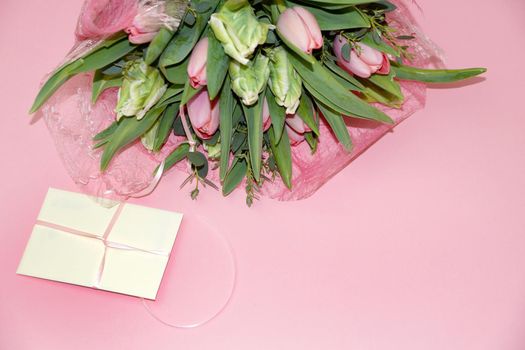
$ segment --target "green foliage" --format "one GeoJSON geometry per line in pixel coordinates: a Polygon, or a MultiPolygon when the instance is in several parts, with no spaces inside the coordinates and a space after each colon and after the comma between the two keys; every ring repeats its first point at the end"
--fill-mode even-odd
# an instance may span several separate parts
{"type": "Polygon", "coordinates": [[[223,195],[227,196],[245,180],[248,206],[252,204],[264,182],[279,176],[288,189],[292,188],[292,148],[285,126],[287,114],[297,114],[312,131],[303,134],[312,152],[316,152],[320,139],[319,122],[323,117],[337,139],[349,153],[354,147],[344,118],[359,118],[384,123],[394,123],[390,117],[369,103],[374,102],[399,109],[405,101],[399,80],[411,80],[429,83],[448,83],[470,78],[486,72],[484,68],[453,70],[435,70],[412,67],[398,62],[409,62],[412,35],[401,35],[388,25],[386,13],[395,10],[395,6],[387,0],[285,0],[252,1],[243,0],[200,0],[189,3],[179,27],[173,30],[163,27],[149,44],[132,45],[123,31],[102,42],[80,57],[59,67],[43,85],[31,108],[31,113],[36,111],[69,79],[79,73],[94,72],[91,101],[95,103],[106,89],[119,87],[119,119],[95,136],[93,147],[103,149],[100,167],[104,172],[114,157],[122,150],[141,139],[149,151],[160,152],[172,132],[178,136],[186,136],[179,111],[197,93],[205,87],[211,100],[219,99],[219,130],[212,138],[204,140],[193,134],[196,146],[182,143],[164,159],[165,172],[184,159],[190,163],[191,173],[183,184],[194,183],[195,187],[191,192],[192,199],[197,198],[201,186],[217,187],[207,179],[209,171],[218,167],[223,195]],[[323,33],[324,46],[308,55],[274,28],[281,13],[291,6],[302,6],[314,15],[323,33]],[[355,77],[339,67],[333,52],[333,39],[340,34],[348,40],[341,53],[346,60],[350,60],[351,49],[358,50],[360,42],[396,58],[388,75],[374,74],[366,79],[355,77]],[[203,36],[208,36],[207,67],[207,86],[194,89],[189,82],[187,70],[192,49],[203,36]],[[149,90],[145,82],[131,86],[137,81],[128,77],[131,62],[142,62],[141,72],[155,72],[155,82],[149,90]],[[266,99],[272,124],[267,131],[263,130],[263,106],[266,99]],[[122,105],[132,111],[123,116],[122,105]],[[126,100],[136,102],[137,106],[125,104],[126,100]]]}

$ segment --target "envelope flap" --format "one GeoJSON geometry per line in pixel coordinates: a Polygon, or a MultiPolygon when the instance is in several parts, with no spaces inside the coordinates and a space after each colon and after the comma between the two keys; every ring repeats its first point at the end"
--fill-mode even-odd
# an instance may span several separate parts
{"type": "Polygon", "coordinates": [[[112,218],[116,214],[117,207],[107,208],[95,202],[95,200],[86,195],[50,188],[47,194],[39,214],[38,220],[47,222],[102,237],[112,218]]]}
{"type": "Polygon", "coordinates": [[[123,244],[143,250],[160,252],[168,255],[171,250],[179,228],[182,218],[182,214],[174,212],[129,204],[125,204],[108,237],[108,241],[114,243],[123,244]]]}

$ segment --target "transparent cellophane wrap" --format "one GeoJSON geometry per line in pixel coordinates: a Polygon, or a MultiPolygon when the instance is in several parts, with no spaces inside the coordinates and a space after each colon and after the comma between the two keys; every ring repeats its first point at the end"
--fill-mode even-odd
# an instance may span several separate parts
{"type": "MultiPolygon", "coordinates": [[[[114,111],[117,100],[117,88],[108,89],[100,97],[96,104],[91,104],[92,74],[80,74],[64,84],[44,106],[41,111],[62,160],[69,174],[85,193],[107,198],[122,200],[141,192],[150,186],[154,178],[154,170],[167,155],[186,139],[172,134],[160,153],[151,153],[138,141],[126,148],[115,157],[106,171],[100,172],[101,149],[93,149],[93,136],[110,125],[115,119],[114,111]]],[[[406,99],[400,110],[376,105],[395,120],[395,125],[388,125],[351,118],[345,118],[354,146],[352,153],[346,152],[321,117],[318,151],[314,155],[306,141],[292,148],[293,170],[292,191],[285,187],[278,176],[273,182],[265,181],[261,189],[262,194],[277,200],[296,200],[308,197],[397,124],[425,106],[426,86],[422,83],[402,81],[401,86],[406,99]]],[[[130,25],[138,6],[145,4],[134,0],[87,0],[82,10],[76,33],[77,43],[66,59],[70,60],[88,50],[103,38],[130,25]]],[[[389,24],[398,30],[396,35],[414,35],[416,39],[410,41],[410,51],[415,57],[409,64],[419,67],[443,67],[440,51],[419,29],[410,11],[411,4],[396,0],[397,10],[388,14],[389,24]]],[[[187,163],[181,162],[173,169],[163,175],[168,176],[170,171],[188,171],[187,163]]],[[[217,170],[212,170],[208,176],[211,181],[219,184],[217,170]]],[[[156,3],[146,0],[147,4],[156,3]]]]}

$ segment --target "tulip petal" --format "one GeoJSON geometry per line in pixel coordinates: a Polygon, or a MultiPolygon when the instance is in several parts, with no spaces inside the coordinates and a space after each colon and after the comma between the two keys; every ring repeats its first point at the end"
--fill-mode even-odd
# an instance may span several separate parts
{"type": "Polygon", "coordinates": [[[262,112],[263,124],[263,131],[264,131],[268,130],[271,125],[271,120],[268,103],[266,99],[266,97],[264,100],[262,112]]]}
{"type": "Polygon", "coordinates": [[[357,76],[363,78],[368,78],[371,76],[372,72],[371,68],[366,63],[362,61],[355,51],[356,50],[352,50],[350,54],[350,62],[344,62],[344,67],[345,67],[351,72],[357,76]]]}
{"type": "Polygon", "coordinates": [[[147,43],[152,41],[155,36],[156,36],[157,32],[151,32],[147,33],[143,33],[131,34],[129,36],[129,41],[134,44],[142,44],[147,43]]]}
{"type": "Polygon", "coordinates": [[[308,32],[303,21],[297,12],[292,9],[288,9],[282,13],[278,19],[277,26],[281,34],[283,35],[291,42],[304,52],[311,53],[309,32],[308,32]]]}
{"type": "Polygon", "coordinates": [[[292,115],[287,115],[286,122],[286,124],[296,132],[300,134],[304,134],[305,132],[310,131],[307,129],[309,129],[301,118],[296,114],[292,115]]]}
{"type": "Polygon", "coordinates": [[[381,66],[383,62],[383,55],[384,54],[379,51],[364,44],[360,43],[361,44],[356,44],[360,47],[359,57],[362,61],[371,66],[381,66]]]}
{"type": "Polygon", "coordinates": [[[203,89],[196,94],[187,104],[188,114],[192,125],[195,129],[199,129],[203,127],[210,121],[211,117],[211,106],[208,95],[207,90],[203,89]]]}
{"type": "Polygon", "coordinates": [[[291,128],[287,125],[285,125],[285,128],[289,137],[290,143],[293,146],[295,146],[302,142],[305,138],[304,135],[298,133],[291,128]]]}
{"type": "Polygon", "coordinates": [[[314,15],[307,10],[299,6],[291,8],[299,15],[303,23],[306,31],[308,31],[309,37],[309,54],[314,49],[320,49],[323,45],[323,39],[321,31],[318,23],[314,15]]]}
{"type": "Polygon", "coordinates": [[[197,88],[200,86],[205,86],[207,83],[206,67],[207,59],[208,43],[208,39],[209,38],[205,37],[198,42],[195,46],[191,54],[188,65],[187,70],[188,75],[190,80],[190,83],[193,88],[197,88]]]}
{"type": "Polygon", "coordinates": [[[383,62],[382,67],[376,72],[379,74],[384,75],[388,75],[390,72],[391,68],[391,64],[389,59],[387,55],[385,54],[383,54],[383,62]]]}

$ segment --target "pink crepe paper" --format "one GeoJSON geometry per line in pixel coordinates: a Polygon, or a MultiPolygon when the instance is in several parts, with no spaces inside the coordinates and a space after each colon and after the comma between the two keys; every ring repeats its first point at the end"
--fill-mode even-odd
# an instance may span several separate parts
{"type": "MultiPolygon", "coordinates": [[[[82,74],[68,81],[44,106],[42,113],[67,171],[84,192],[108,198],[123,200],[147,188],[153,180],[153,170],[184,138],[172,136],[159,154],[149,153],[139,141],[128,147],[114,158],[108,169],[102,174],[99,169],[101,150],[92,150],[92,137],[105,128],[115,119],[116,89],[106,90],[95,105],[90,103],[92,74],[82,74]]],[[[317,152],[313,155],[305,142],[293,148],[293,189],[289,191],[278,177],[273,183],[265,182],[261,192],[268,197],[280,200],[295,200],[307,198],[354,159],[394,127],[425,105],[426,89],[424,84],[412,82],[401,82],[406,101],[399,110],[377,105],[394,119],[395,125],[387,125],[348,118],[347,125],[355,147],[351,153],[347,153],[335,138],[325,122],[321,120],[320,130],[321,134],[317,152]]],[[[87,0],[81,13],[76,34],[79,42],[70,57],[78,55],[86,47],[91,47],[93,40],[84,40],[106,36],[127,26],[132,21],[137,2],[133,0],[87,0]]],[[[422,34],[408,8],[409,4],[402,0],[395,0],[398,9],[388,15],[390,24],[398,29],[398,35],[416,35],[416,40],[411,41],[411,51],[416,58],[410,64],[421,67],[443,67],[439,49],[422,34]]],[[[219,183],[217,171],[213,169],[209,176],[212,181],[219,183]]],[[[187,165],[180,163],[176,168],[187,172],[187,165]]]]}

